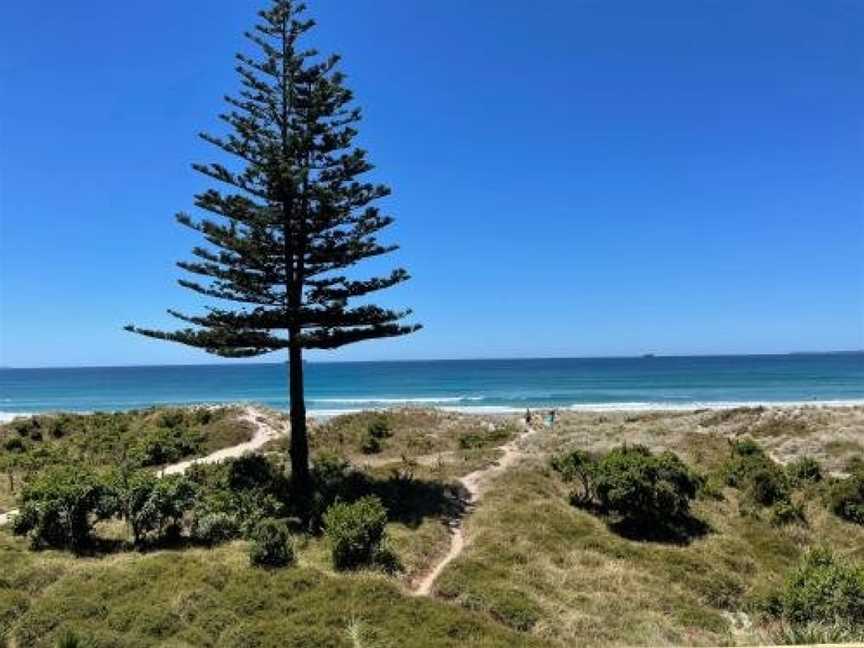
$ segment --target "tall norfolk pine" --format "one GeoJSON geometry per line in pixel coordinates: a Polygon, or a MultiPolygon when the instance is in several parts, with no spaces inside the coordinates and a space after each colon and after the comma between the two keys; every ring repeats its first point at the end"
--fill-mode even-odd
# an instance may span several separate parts
{"type": "Polygon", "coordinates": [[[408,280],[408,273],[399,267],[386,276],[360,280],[347,277],[342,272],[362,260],[392,252],[397,246],[379,244],[375,235],[394,220],[371,204],[390,193],[388,187],[363,182],[358,179],[372,168],[364,151],[352,145],[361,111],[351,105],[353,96],[336,67],[340,57],[321,58],[314,50],[300,49],[298,41],[315,23],[301,17],[305,7],[290,0],[274,0],[248,37],[258,49],[255,57],[238,54],[237,70],[243,86],[237,97],[225,97],[230,109],[219,117],[231,127],[225,137],[201,136],[239,161],[236,173],[221,164],[193,165],[195,169],[229,187],[227,191],[210,189],[195,197],[195,205],[218,218],[195,220],[183,212],[177,215],[178,222],[201,233],[209,245],[192,249],[195,260],[178,262],[179,267],[203,280],[179,280],[180,286],[234,305],[208,307],[205,315],[189,316],[170,309],[169,313],[192,326],[172,332],[126,326],[127,330],[204,349],[210,353],[230,357],[254,356],[288,348],[289,354],[292,481],[297,495],[309,493],[308,447],[305,414],[302,353],[308,348],[331,349],[362,340],[405,335],[421,327],[400,323],[411,311],[395,311],[372,305],[349,306],[349,301],[408,280]]]}

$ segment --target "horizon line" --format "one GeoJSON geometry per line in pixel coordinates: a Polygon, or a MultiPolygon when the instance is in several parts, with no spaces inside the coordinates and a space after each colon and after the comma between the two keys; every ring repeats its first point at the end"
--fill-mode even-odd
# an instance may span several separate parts
{"type": "MultiPolygon", "coordinates": [[[[440,358],[430,358],[375,360],[312,360],[304,359],[304,363],[313,364],[373,364],[422,362],[426,363],[437,362],[520,361],[545,360],[595,360],[685,358],[750,357],[814,355],[853,355],[864,354],[864,349],[812,351],[796,351],[760,353],[690,353],[675,354],[649,353],[632,355],[576,356],[526,356],[492,357],[440,358]]],[[[286,365],[288,361],[278,360],[277,361],[239,362],[222,361],[198,363],[103,365],[16,366],[0,365],[0,370],[46,370],[69,369],[104,369],[149,368],[266,365],[286,365]]]]}

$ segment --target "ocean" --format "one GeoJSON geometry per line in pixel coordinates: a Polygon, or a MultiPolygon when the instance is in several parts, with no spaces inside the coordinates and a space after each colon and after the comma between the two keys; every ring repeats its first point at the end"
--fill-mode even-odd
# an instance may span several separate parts
{"type": "MultiPolygon", "coordinates": [[[[864,353],[682,357],[586,358],[317,363],[305,364],[307,409],[311,415],[325,416],[362,409],[401,406],[433,406],[480,413],[520,411],[526,408],[591,409],[652,409],[732,406],[742,404],[815,402],[864,403],[864,353]]],[[[288,408],[286,363],[226,364],[186,366],[158,366],[0,370],[0,416],[7,419],[14,414],[53,411],[107,411],[176,404],[254,402],[280,409],[288,408]]]]}

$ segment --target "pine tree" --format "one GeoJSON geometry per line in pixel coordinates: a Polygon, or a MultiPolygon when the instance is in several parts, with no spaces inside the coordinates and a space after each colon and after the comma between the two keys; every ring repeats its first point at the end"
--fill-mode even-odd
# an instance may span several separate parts
{"type": "Polygon", "coordinates": [[[255,44],[256,57],[238,54],[236,70],[243,86],[237,97],[224,98],[231,108],[219,117],[230,127],[223,138],[203,133],[200,137],[231,155],[238,162],[235,171],[219,163],[192,165],[197,171],[228,187],[227,192],[211,188],[195,197],[194,205],[216,216],[195,220],[185,212],[177,215],[178,222],[201,233],[208,245],[193,248],[194,260],[178,262],[181,269],[204,278],[198,281],[179,279],[180,286],[233,305],[209,306],[203,315],[191,316],[169,309],[170,314],[186,323],[185,328],[171,332],[129,326],[125,329],[150,337],[182,343],[225,357],[250,357],[288,348],[291,437],[290,447],[293,493],[302,499],[311,493],[302,358],[304,349],[332,349],[358,341],[409,334],[421,327],[401,323],[410,311],[395,311],[366,303],[352,307],[348,302],[408,280],[408,273],[399,267],[386,276],[363,279],[346,276],[346,270],[362,260],[392,252],[398,246],[381,244],[375,236],[394,220],[372,204],[390,193],[386,186],[361,181],[359,177],[372,169],[365,151],[353,145],[360,114],[338,68],[339,56],[320,57],[315,50],[299,48],[301,37],[316,24],[303,16],[306,7],[291,0],[273,0],[269,9],[259,12],[260,22],[245,36],[255,44]]]}

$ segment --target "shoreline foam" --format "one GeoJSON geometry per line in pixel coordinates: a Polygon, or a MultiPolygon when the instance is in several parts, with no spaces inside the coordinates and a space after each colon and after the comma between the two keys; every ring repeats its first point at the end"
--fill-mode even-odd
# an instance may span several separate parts
{"type": "MultiPolygon", "coordinates": [[[[726,401],[677,403],[659,402],[634,402],[578,403],[567,406],[557,406],[528,404],[519,406],[497,405],[456,406],[435,404],[469,399],[462,397],[455,399],[354,399],[358,402],[383,405],[379,406],[339,408],[309,408],[306,415],[312,418],[328,418],[345,414],[392,409],[396,406],[412,408],[427,408],[456,413],[478,415],[509,415],[525,413],[526,407],[538,412],[553,410],[561,412],[625,412],[719,410],[747,407],[789,408],[812,407],[855,407],[864,406],[864,399],[811,400],[799,401],[726,401]]],[[[42,414],[68,413],[86,415],[93,411],[59,410],[46,410],[27,412],[0,412],[0,423],[5,423],[20,417],[27,417],[42,414]]],[[[153,404],[152,407],[202,406],[202,403],[173,403],[167,404],[153,404]]],[[[218,405],[249,405],[251,402],[235,401],[218,405]]],[[[287,413],[288,409],[264,406],[279,412],[287,413]]],[[[330,399],[334,402],[353,402],[352,399],[330,399]]],[[[312,399],[319,403],[328,399],[312,399]]],[[[102,411],[125,411],[119,409],[102,411]]]]}

